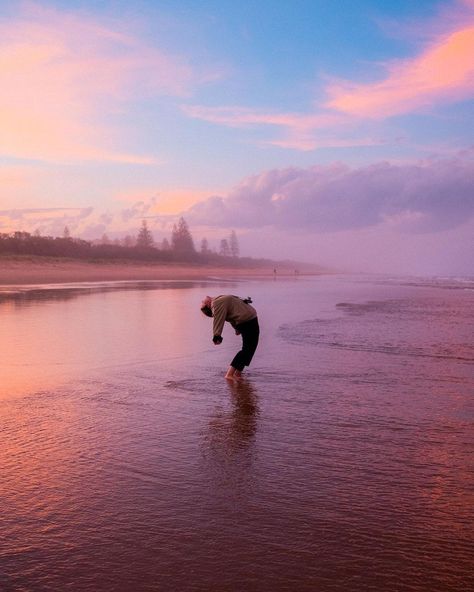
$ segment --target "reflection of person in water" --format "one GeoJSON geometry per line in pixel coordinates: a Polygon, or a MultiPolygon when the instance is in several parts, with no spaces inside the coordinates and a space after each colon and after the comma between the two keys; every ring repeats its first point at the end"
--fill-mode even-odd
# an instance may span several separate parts
{"type": "Polygon", "coordinates": [[[248,445],[254,436],[256,431],[257,415],[258,411],[257,396],[251,383],[247,381],[241,382],[233,382],[229,383],[234,407],[231,424],[233,436],[236,441],[240,441],[242,445],[248,445]]]}
{"type": "Polygon", "coordinates": [[[226,381],[229,392],[216,401],[217,405],[210,415],[207,429],[203,429],[201,445],[204,477],[206,482],[220,501],[219,506],[226,517],[237,508],[242,508],[242,504],[247,507],[252,504],[256,476],[254,464],[257,447],[257,433],[259,421],[259,408],[258,393],[249,379],[239,381],[226,381]]]}
{"type": "Polygon", "coordinates": [[[201,311],[207,316],[213,318],[213,341],[216,346],[222,343],[222,330],[226,321],[230,323],[234,329],[236,334],[242,336],[242,349],[235,355],[225,376],[229,380],[240,380],[244,366],[249,366],[257,347],[259,339],[259,327],[256,309],[252,307],[250,298],[244,299],[231,295],[223,295],[215,297],[206,296],[201,305],[201,311]]]}
{"type": "MultiPolygon", "coordinates": [[[[218,408],[211,418],[206,436],[207,451],[212,452],[212,460],[220,465],[224,464],[230,471],[231,467],[226,463],[244,450],[251,450],[254,443],[259,413],[258,400],[258,395],[250,381],[228,381],[231,407],[227,409],[218,408]]],[[[251,455],[245,457],[250,461],[251,455]]]]}

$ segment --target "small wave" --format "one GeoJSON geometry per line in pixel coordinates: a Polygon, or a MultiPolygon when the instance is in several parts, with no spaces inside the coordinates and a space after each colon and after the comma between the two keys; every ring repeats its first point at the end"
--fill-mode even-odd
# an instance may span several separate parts
{"type": "Polygon", "coordinates": [[[323,334],[313,334],[286,329],[282,327],[279,333],[283,339],[296,345],[311,345],[317,347],[324,347],[348,351],[357,351],[371,353],[377,353],[395,356],[404,356],[412,358],[427,358],[443,360],[450,360],[462,362],[474,362],[474,358],[472,355],[447,351],[443,353],[433,351],[437,346],[426,345],[423,347],[411,347],[405,344],[401,345],[396,343],[392,344],[385,344],[369,343],[366,341],[350,341],[349,336],[340,335],[340,339],[329,338],[323,334]]]}
{"type": "Polygon", "coordinates": [[[460,306],[459,302],[452,303],[449,298],[423,298],[391,299],[378,301],[356,302],[339,302],[336,307],[343,315],[330,319],[310,319],[291,325],[282,325],[279,329],[280,337],[292,343],[339,349],[410,357],[467,362],[474,362],[474,348],[472,341],[473,314],[470,306],[460,306]]]}
{"type": "Polygon", "coordinates": [[[438,276],[420,277],[416,276],[398,277],[391,277],[385,276],[375,282],[384,285],[394,285],[420,288],[436,288],[448,290],[474,290],[474,277],[470,276],[438,276]]]}

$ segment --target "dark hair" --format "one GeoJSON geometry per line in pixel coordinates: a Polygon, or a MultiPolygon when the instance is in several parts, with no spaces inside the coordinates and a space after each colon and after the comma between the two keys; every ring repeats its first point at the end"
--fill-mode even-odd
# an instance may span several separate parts
{"type": "Polygon", "coordinates": [[[243,302],[247,304],[251,304],[252,302],[252,298],[250,297],[246,297],[248,298],[243,299],[243,302]]]}
{"type": "Polygon", "coordinates": [[[204,306],[202,307],[201,308],[201,312],[202,310],[203,314],[209,317],[213,317],[212,309],[208,306],[204,306]]]}

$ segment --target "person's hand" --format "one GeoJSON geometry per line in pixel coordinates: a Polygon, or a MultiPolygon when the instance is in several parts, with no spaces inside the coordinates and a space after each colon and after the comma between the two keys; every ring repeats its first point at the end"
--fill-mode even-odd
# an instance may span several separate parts
{"type": "Polygon", "coordinates": [[[223,339],[220,335],[217,335],[213,336],[213,343],[216,345],[218,345],[222,343],[223,339]]]}

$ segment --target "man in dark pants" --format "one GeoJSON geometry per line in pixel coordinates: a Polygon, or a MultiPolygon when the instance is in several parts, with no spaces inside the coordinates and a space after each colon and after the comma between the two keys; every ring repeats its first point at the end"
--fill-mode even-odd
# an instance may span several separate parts
{"type": "Polygon", "coordinates": [[[222,342],[222,338],[221,334],[226,321],[230,323],[235,330],[236,334],[242,336],[242,349],[235,355],[227,372],[225,378],[229,380],[240,379],[245,366],[249,366],[257,347],[259,339],[259,326],[256,310],[250,305],[251,299],[244,300],[236,296],[230,295],[222,295],[215,297],[206,296],[201,305],[201,310],[205,315],[213,318],[213,340],[214,344],[218,345],[222,342]]]}

